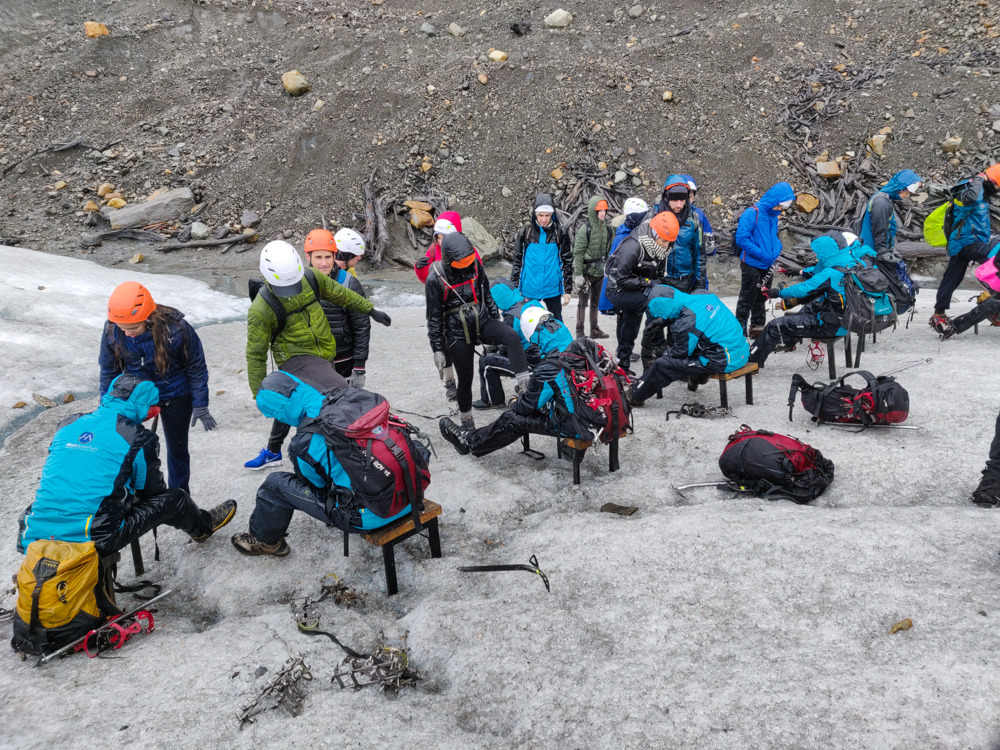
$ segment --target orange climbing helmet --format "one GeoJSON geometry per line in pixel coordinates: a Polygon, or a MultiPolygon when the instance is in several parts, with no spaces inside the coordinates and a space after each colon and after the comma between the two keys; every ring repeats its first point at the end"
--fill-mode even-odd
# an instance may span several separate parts
{"type": "Polygon", "coordinates": [[[984,171],[985,176],[992,181],[995,185],[1000,186],[1000,164],[995,164],[984,171]]]}
{"type": "Polygon", "coordinates": [[[307,256],[316,251],[327,251],[336,254],[337,250],[337,245],[333,234],[327,230],[323,229],[314,229],[308,233],[305,240],[304,247],[304,252],[307,256]]]}
{"type": "Polygon", "coordinates": [[[650,227],[659,238],[672,242],[676,241],[679,231],[679,225],[676,217],[672,211],[663,211],[655,216],[650,222],[650,227]]]}
{"type": "Polygon", "coordinates": [[[145,321],[157,307],[149,291],[142,285],[137,282],[131,281],[122,283],[113,291],[108,303],[108,320],[115,323],[132,324],[145,321]]]}

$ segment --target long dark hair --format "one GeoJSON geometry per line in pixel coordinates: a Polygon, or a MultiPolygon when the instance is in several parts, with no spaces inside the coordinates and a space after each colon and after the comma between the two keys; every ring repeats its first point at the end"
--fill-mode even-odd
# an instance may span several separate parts
{"type": "MultiPolygon", "coordinates": [[[[171,326],[183,318],[183,314],[175,308],[163,305],[158,305],[145,321],[153,339],[155,355],[155,366],[157,374],[161,376],[166,374],[170,366],[169,347],[171,326]]],[[[123,371],[125,367],[125,349],[123,339],[124,335],[115,324],[109,321],[113,333],[114,349],[117,367],[123,371]]],[[[187,360],[187,339],[185,335],[183,349],[183,357],[187,360]]]]}

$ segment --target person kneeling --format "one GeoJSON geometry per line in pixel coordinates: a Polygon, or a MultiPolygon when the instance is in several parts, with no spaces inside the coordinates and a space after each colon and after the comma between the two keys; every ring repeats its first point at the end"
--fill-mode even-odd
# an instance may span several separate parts
{"type": "Polygon", "coordinates": [[[182,488],[167,488],[160,468],[158,436],[141,425],[161,398],[155,384],[126,373],[115,378],[95,411],[66,418],[60,424],[50,446],[34,502],[23,513],[19,522],[18,551],[23,554],[30,543],[39,539],[54,539],[74,543],[93,541],[99,556],[113,555],[159,525],[170,525],[190,535],[197,542],[204,542],[233,518],[238,504],[229,499],[209,511],[200,509],[182,488]]]}
{"type": "Polygon", "coordinates": [[[744,366],[749,358],[749,349],[740,324],[733,313],[713,294],[687,294],[665,285],[657,285],[651,292],[647,310],[651,319],[646,326],[643,349],[647,348],[645,339],[655,337],[665,324],[669,329],[673,345],[646,368],[640,378],[627,393],[629,404],[640,407],[646,399],[676,380],[688,380],[696,388],[698,383],[705,383],[709,375],[734,371],[744,366]]]}

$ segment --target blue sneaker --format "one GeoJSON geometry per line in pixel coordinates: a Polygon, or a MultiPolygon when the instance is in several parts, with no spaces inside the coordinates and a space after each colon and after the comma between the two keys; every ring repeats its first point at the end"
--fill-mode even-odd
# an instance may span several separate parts
{"type": "Polygon", "coordinates": [[[275,453],[270,452],[265,446],[258,456],[244,464],[245,468],[253,470],[260,470],[271,464],[278,464],[282,462],[282,456],[281,452],[275,453]]]}

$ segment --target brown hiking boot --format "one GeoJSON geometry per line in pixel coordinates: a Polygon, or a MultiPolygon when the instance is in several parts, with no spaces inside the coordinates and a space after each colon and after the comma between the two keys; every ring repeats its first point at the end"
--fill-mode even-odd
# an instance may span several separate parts
{"type": "Polygon", "coordinates": [[[605,339],[609,338],[609,335],[602,330],[598,328],[594,328],[591,332],[590,338],[594,340],[605,339]]]}
{"type": "Polygon", "coordinates": [[[749,337],[756,339],[763,331],[765,326],[751,326],[749,330],[749,337]]]}
{"type": "Polygon", "coordinates": [[[242,532],[234,535],[231,539],[233,546],[241,553],[248,556],[252,556],[269,555],[279,557],[287,556],[290,552],[290,548],[286,541],[282,538],[277,544],[269,545],[257,539],[250,532],[242,532]]]}
{"type": "Polygon", "coordinates": [[[235,500],[227,500],[208,511],[211,517],[209,533],[201,535],[192,535],[193,540],[200,543],[208,540],[215,532],[229,523],[235,515],[237,508],[237,504],[235,500]]]}

